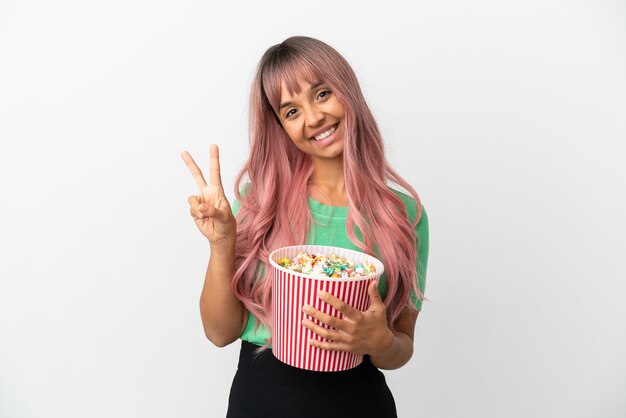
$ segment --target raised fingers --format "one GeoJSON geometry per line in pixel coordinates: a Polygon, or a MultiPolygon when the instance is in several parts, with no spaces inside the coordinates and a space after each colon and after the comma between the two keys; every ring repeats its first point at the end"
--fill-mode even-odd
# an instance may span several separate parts
{"type": "Polygon", "coordinates": [[[219,151],[218,147],[215,143],[210,146],[210,179],[211,185],[222,187],[221,176],[220,172],[219,151]]]}
{"type": "Polygon", "coordinates": [[[188,151],[182,151],[181,156],[195,180],[198,187],[201,192],[206,188],[207,184],[205,180],[201,171],[191,156],[188,151]]]}

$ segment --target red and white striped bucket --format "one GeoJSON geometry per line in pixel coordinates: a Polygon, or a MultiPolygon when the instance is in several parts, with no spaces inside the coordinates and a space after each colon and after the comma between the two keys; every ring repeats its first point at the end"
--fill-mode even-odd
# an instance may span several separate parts
{"type": "MultiPolygon", "coordinates": [[[[314,371],[340,371],[354,368],[362,362],[363,355],[341,351],[331,351],[314,347],[309,344],[310,339],[327,341],[302,325],[305,316],[301,307],[306,304],[333,316],[343,319],[343,315],[330,305],[318,298],[317,291],[323,290],[337,297],[358,310],[365,311],[370,307],[368,288],[371,281],[376,279],[385,271],[382,262],[376,258],[361,252],[338,247],[311,245],[299,245],[277,249],[270,254],[269,259],[272,269],[272,352],[277,359],[291,366],[314,371]],[[312,253],[320,253],[327,255],[334,253],[338,256],[350,259],[356,263],[368,261],[375,266],[376,274],[355,278],[319,278],[298,273],[278,265],[278,261],[284,258],[293,259],[300,250],[312,253]]],[[[308,319],[325,328],[331,328],[317,320],[307,316],[308,319]]]]}

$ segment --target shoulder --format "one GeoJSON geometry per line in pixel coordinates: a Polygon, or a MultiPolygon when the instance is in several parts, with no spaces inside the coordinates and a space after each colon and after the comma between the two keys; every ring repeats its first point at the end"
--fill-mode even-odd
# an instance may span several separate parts
{"type": "MultiPolygon", "coordinates": [[[[239,188],[239,193],[242,199],[245,200],[247,196],[251,189],[251,183],[247,181],[244,185],[239,188]]],[[[236,195],[235,198],[231,207],[232,212],[234,216],[238,216],[237,215],[241,207],[241,203],[239,199],[238,199],[236,195]]]]}
{"type": "MultiPolygon", "coordinates": [[[[412,222],[414,222],[419,213],[419,208],[418,203],[413,196],[408,195],[405,193],[391,187],[389,187],[402,201],[406,208],[409,220],[412,222]]],[[[420,201],[419,205],[421,205],[421,216],[418,225],[423,225],[428,223],[426,212],[424,207],[420,201]]]]}
{"type": "Polygon", "coordinates": [[[241,185],[240,183],[239,188],[239,192],[243,199],[244,198],[245,198],[247,194],[251,191],[252,186],[250,182],[249,181],[241,185]]]}

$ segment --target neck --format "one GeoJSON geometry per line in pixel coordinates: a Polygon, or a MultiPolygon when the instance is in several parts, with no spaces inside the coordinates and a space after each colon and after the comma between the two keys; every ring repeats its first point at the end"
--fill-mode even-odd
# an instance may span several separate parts
{"type": "Polygon", "coordinates": [[[315,199],[328,205],[341,206],[348,206],[347,194],[345,188],[345,179],[343,167],[343,158],[329,160],[313,160],[314,169],[309,182],[311,185],[311,196],[315,199]]]}

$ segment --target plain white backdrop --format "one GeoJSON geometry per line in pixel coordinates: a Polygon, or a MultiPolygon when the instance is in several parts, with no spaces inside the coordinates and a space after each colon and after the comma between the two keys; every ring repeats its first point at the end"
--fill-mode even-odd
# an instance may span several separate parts
{"type": "Polygon", "coordinates": [[[429,213],[431,237],[425,304],[417,323],[414,358],[403,368],[385,372],[401,417],[471,418],[532,417],[626,417],[626,273],[625,170],[626,144],[626,5],[620,1],[452,1],[397,3],[263,1],[259,2],[157,1],[2,0],[0,6],[0,416],[4,418],[224,417],[240,343],[217,349],[203,335],[198,304],[210,248],[191,220],[186,197],[198,191],[179,154],[187,149],[207,172],[209,143],[220,144],[224,187],[232,199],[234,177],[248,155],[247,95],[254,68],[264,50],[291,35],[312,35],[332,45],[351,62],[384,135],[391,164],[415,187],[429,213]]]}

